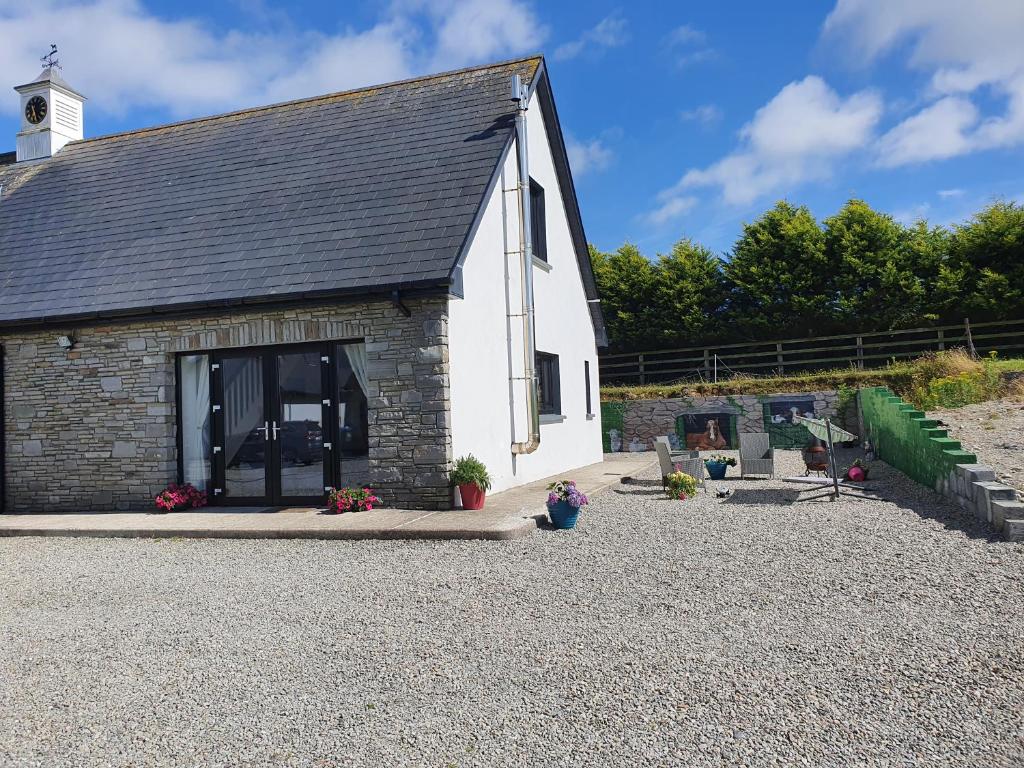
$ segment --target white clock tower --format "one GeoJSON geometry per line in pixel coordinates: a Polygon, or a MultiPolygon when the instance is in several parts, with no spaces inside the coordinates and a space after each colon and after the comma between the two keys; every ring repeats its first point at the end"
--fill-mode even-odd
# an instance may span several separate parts
{"type": "Polygon", "coordinates": [[[17,135],[16,154],[18,162],[51,157],[69,142],[82,139],[84,135],[83,116],[83,105],[85,98],[62,79],[56,64],[46,67],[34,81],[14,88],[20,94],[22,127],[17,135]]]}

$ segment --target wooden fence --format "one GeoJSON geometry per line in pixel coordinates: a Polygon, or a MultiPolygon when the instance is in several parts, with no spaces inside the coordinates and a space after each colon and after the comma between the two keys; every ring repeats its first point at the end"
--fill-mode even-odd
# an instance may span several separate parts
{"type": "Polygon", "coordinates": [[[605,355],[600,358],[600,378],[602,384],[642,384],[692,379],[714,381],[738,375],[772,375],[850,366],[860,369],[883,366],[890,361],[916,357],[926,352],[962,347],[973,347],[980,356],[996,350],[1003,357],[1024,354],[1024,319],[1012,321],[969,323],[894,331],[871,332],[763,342],[749,342],[712,346],[605,355]]]}

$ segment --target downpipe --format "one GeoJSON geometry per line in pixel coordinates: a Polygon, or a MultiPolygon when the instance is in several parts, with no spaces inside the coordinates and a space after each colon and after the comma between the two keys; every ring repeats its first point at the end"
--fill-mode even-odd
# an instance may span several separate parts
{"type": "Polygon", "coordinates": [[[527,115],[529,91],[517,74],[512,79],[512,100],[517,103],[517,111],[515,120],[518,170],[520,248],[522,291],[522,322],[524,338],[524,378],[527,389],[527,403],[529,434],[526,442],[513,442],[511,448],[513,454],[531,454],[540,446],[540,422],[538,385],[535,368],[536,353],[532,239],[530,209],[529,166],[527,139],[527,115]]]}

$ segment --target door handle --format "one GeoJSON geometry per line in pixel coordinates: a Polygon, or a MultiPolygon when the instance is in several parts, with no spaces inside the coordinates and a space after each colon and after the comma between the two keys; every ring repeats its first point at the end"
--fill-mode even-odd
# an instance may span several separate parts
{"type": "Polygon", "coordinates": [[[255,431],[259,431],[263,432],[263,436],[266,442],[269,438],[270,431],[269,422],[265,422],[263,427],[257,427],[255,431]]]}
{"type": "Polygon", "coordinates": [[[272,435],[271,439],[276,441],[278,438],[278,433],[280,429],[277,424],[274,420],[272,428],[272,435]]]}

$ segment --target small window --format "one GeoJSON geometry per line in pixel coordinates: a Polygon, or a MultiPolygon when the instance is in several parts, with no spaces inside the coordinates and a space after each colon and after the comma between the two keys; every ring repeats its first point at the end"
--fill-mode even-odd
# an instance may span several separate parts
{"type": "Polygon", "coordinates": [[[586,413],[588,416],[593,414],[591,388],[590,365],[589,361],[584,361],[585,391],[586,413]]]}
{"type": "Polygon", "coordinates": [[[548,262],[546,232],[546,224],[544,190],[537,182],[530,179],[530,189],[531,241],[533,256],[543,261],[548,262]]]}
{"type": "Polygon", "coordinates": [[[536,373],[538,381],[539,413],[543,415],[557,415],[561,413],[560,393],[559,356],[541,352],[536,353],[536,373]]]}

